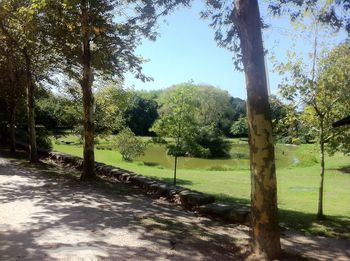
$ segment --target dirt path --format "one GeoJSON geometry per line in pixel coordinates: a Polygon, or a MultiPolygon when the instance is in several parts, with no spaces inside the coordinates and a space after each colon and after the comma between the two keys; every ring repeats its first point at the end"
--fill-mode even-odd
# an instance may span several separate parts
{"type": "MultiPolygon", "coordinates": [[[[106,184],[82,184],[61,174],[68,170],[52,167],[40,170],[34,170],[18,165],[0,157],[0,260],[239,260],[244,258],[248,243],[248,228],[243,226],[227,225],[197,216],[191,212],[185,211],[178,207],[162,201],[155,201],[141,194],[136,190],[120,183],[106,188],[106,184]]],[[[284,247],[290,250],[303,253],[318,260],[350,260],[350,245],[348,241],[340,241],[317,238],[307,238],[293,233],[282,240],[284,247]]]]}
{"type": "Polygon", "coordinates": [[[240,258],[240,254],[235,246],[235,242],[245,244],[247,237],[246,227],[239,229],[232,226],[225,226],[194,215],[168,203],[153,200],[143,195],[136,190],[120,183],[106,190],[106,186],[83,184],[58,174],[66,169],[52,169],[36,171],[14,164],[0,158],[0,260],[7,260],[56,260],[210,260],[232,260],[240,258]]]}

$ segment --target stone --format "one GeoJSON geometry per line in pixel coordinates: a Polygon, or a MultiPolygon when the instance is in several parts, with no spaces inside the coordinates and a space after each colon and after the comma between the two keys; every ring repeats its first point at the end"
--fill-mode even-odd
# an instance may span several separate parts
{"type": "Polygon", "coordinates": [[[116,168],[115,168],[111,170],[110,173],[111,176],[117,178],[119,181],[121,178],[121,174],[122,176],[123,172],[116,168]]]}
{"type": "Polygon", "coordinates": [[[151,184],[149,188],[152,193],[160,197],[164,196],[168,196],[169,186],[167,184],[159,182],[158,182],[151,184]]]}
{"type": "Polygon", "coordinates": [[[149,178],[148,178],[144,176],[139,175],[135,175],[135,176],[130,177],[130,181],[135,184],[142,188],[146,188],[147,186],[147,184],[149,184],[154,181],[149,178]]]}
{"type": "Polygon", "coordinates": [[[210,204],[203,205],[197,208],[199,213],[213,217],[216,217],[229,222],[243,224],[249,221],[250,209],[244,206],[231,205],[216,203],[212,203],[210,204]]]}
{"type": "Polygon", "coordinates": [[[104,165],[101,169],[102,174],[109,175],[107,174],[111,174],[110,173],[114,168],[112,166],[108,165],[104,165]]]}
{"type": "Polygon", "coordinates": [[[201,205],[213,203],[215,200],[213,196],[198,192],[189,190],[184,190],[178,193],[180,200],[181,204],[185,206],[187,208],[191,208],[201,206],[201,205]]]}
{"type": "Polygon", "coordinates": [[[123,182],[128,182],[132,176],[136,175],[132,173],[122,173],[120,177],[123,182]]]}
{"type": "Polygon", "coordinates": [[[103,172],[103,168],[107,165],[106,164],[98,162],[95,163],[95,168],[97,172],[97,173],[102,174],[101,172],[103,172]]]}

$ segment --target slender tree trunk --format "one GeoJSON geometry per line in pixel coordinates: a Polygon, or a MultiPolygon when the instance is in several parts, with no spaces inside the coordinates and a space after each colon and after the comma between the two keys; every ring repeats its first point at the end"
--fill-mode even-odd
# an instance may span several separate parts
{"type": "Polygon", "coordinates": [[[83,168],[83,172],[81,176],[81,180],[85,180],[90,179],[95,177],[94,164],[94,143],[93,120],[93,109],[94,101],[92,91],[92,80],[91,58],[90,36],[89,7],[89,0],[81,0],[82,25],[83,47],[82,61],[83,69],[83,76],[81,84],[83,95],[84,119],[84,153],[83,168]]]}
{"type": "Polygon", "coordinates": [[[176,178],[177,172],[177,165],[178,157],[176,153],[175,158],[174,162],[175,160],[174,165],[174,176],[173,185],[176,186],[176,180],[177,176],[176,178]]]}
{"type": "Polygon", "coordinates": [[[32,70],[31,65],[31,60],[28,53],[26,49],[23,50],[23,51],[25,59],[26,69],[26,77],[27,85],[26,89],[27,101],[27,115],[28,121],[29,143],[29,159],[31,163],[39,162],[38,161],[37,147],[36,140],[35,120],[34,115],[34,98],[35,86],[33,80],[32,70]]]}
{"type": "Polygon", "coordinates": [[[10,151],[14,153],[16,152],[16,146],[15,129],[15,123],[16,107],[16,103],[14,102],[12,102],[10,110],[11,110],[10,115],[10,139],[11,137],[10,146],[10,151]]]}
{"type": "MultiPolygon", "coordinates": [[[[179,151],[180,140],[180,136],[178,136],[176,142],[176,147],[174,167],[174,183],[173,181],[174,186],[176,186],[177,170],[178,155],[179,151]]],[[[179,132],[180,130],[180,124],[179,126],[179,132]]]]}
{"type": "Polygon", "coordinates": [[[324,153],[324,127],[323,120],[321,120],[320,137],[320,159],[321,163],[320,180],[319,194],[318,207],[317,219],[322,220],[325,218],[323,211],[323,200],[324,180],[325,166],[324,153]]]}
{"type": "Polygon", "coordinates": [[[264,60],[264,51],[262,41],[261,24],[258,4],[256,0],[235,0],[235,8],[232,16],[233,22],[238,26],[243,58],[243,62],[245,73],[247,93],[247,110],[249,126],[249,139],[250,153],[251,175],[251,210],[252,242],[253,250],[255,253],[264,255],[268,259],[278,258],[281,251],[278,221],[277,194],[277,186],[275,168],[275,162],[274,147],[272,135],[272,125],[270,107],[268,99],[267,81],[264,60]]]}
{"type": "Polygon", "coordinates": [[[9,70],[10,68],[9,77],[9,82],[12,88],[13,88],[13,92],[9,95],[11,95],[10,110],[10,117],[9,121],[10,129],[10,151],[13,153],[17,152],[16,151],[16,146],[15,129],[15,125],[17,97],[18,94],[15,90],[16,82],[16,77],[14,72],[15,70],[11,59],[9,62],[9,70]]]}

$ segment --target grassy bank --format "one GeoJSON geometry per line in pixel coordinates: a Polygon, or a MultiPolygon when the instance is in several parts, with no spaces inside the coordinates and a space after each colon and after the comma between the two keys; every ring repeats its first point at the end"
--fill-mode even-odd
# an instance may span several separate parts
{"type": "MultiPolygon", "coordinates": [[[[350,183],[350,157],[339,154],[326,158],[325,197],[324,208],[327,220],[320,222],[315,222],[317,207],[319,176],[318,156],[317,151],[313,145],[302,145],[297,147],[282,145],[278,145],[276,152],[277,157],[278,199],[282,226],[295,228],[313,234],[321,234],[330,236],[350,238],[350,195],[349,191],[350,183]]],[[[178,184],[185,187],[215,195],[218,200],[225,202],[249,204],[250,192],[250,183],[248,159],[244,158],[248,150],[248,145],[235,141],[231,141],[237,146],[233,146],[233,159],[210,160],[187,158],[180,158],[180,168],[178,172],[178,184]],[[236,159],[234,154],[240,153],[236,159]]],[[[131,170],[142,175],[149,176],[172,183],[172,158],[166,155],[164,150],[152,144],[146,156],[139,158],[133,162],[126,162],[121,160],[121,156],[118,152],[110,150],[96,150],[96,161],[102,162],[112,165],[131,170]]],[[[53,145],[55,150],[82,157],[82,146],[75,142],[75,137],[69,136],[62,140],[72,144],[66,144],[62,141],[53,145]]]]}

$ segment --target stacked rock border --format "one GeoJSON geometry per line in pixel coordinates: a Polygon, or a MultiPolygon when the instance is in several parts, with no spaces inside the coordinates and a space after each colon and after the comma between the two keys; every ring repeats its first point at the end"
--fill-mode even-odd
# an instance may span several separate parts
{"type": "MultiPolygon", "coordinates": [[[[174,186],[158,180],[137,174],[131,171],[123,169],[113,166],[98,162],[95,162],[95,171],[98,176],[103,177],[123,183],[139,187],[146,192],[146,194],[159,198],[165,198],[169,201],[173,202],[182,206],[186,209],[193,210],[203,215],[217,218],[232,223],[247,224],[249,221],[249,216],[250,212],[248,208],[243,206],[237,206],[226,204],[215,203],[215,198],[210,195],[188,189],[178,186],[174,186]]],[[[83,167],[83,159],[79,157],[70,155],[64,153],[56,152],[41,151],[41,153],[47,156],[51,160],[61,165],[72,167],[81,171],[83,167]]]]}
{"type": "MultiPolygon", "coordinates": [[[[214,196],[205,194],[178,186],[173,186],[159,180],[137,174],[131,171],[123,169],[113,166],[98,162],[95,162],[95,172],[99,177],[139,187],[147,194],[157,198],[163,198],[180,205],[186,209],[195,211],[202,215],[217,218],[226,222],[242,224],[248,224],[250,219],[250,209],[244,206],[216,203],[214,196]]],[[[61,165],[72,167],[78,170],[83,170],[83,158],[59,152],[51,151],[43,149],[38,149],[38,153],[42,156],[47,158],[52,161],[61,165]]],[[[28,149],[28,144],[17,142],[17,147],[24,149],[28,149]]]]}

